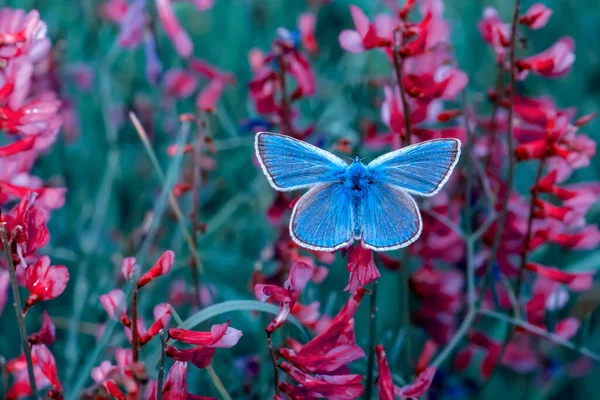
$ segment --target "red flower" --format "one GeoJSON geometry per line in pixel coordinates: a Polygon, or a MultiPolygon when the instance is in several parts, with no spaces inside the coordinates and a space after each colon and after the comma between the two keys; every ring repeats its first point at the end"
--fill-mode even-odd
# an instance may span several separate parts
{"type": "Polygon", "coordinates": [[[479,30],[485,41],[492,46],[497,56],[501,57],[505,54],[505,50],[510,44],[510,28],[509,24],[505,23],[500,19],[496,10],[490,6],[484,9],[483,19],[478,24],[479,30]]]}
{"type": "Polygon", "coordinates": [[[108,315],[110,319],[120,319],[124,325],[128,325],[132,324],[126,314],[126,305],[125,296],[122,290],[116,289],[111,291],[107,294],[101,295],[99,298],[101,304],[105,310],[108,315]]]}
{"type": "Polygon", "coordinates": [[[378,363],[379,373],[379,395],[381,400],[394,400],[396,395],[402,400],[419,398],[425,394],[431,385],[436,372],[436,367],[429,367],[419,374],[413,383],[402,387],[398,387],[393,384],[392,378],[386,356],[383,346],[379,345],[375,348],[378,363]]]}
{"type": "Polygon", "coordinates": [[[156,305],[153,312],[155,321],[150,327],[143,335],[140,339],[140,344],[143,345],[147,343],[163,329],[169,324],[171,317],[171,310],[170,306],[166,303],[163,303],[156,305]]]}
{"type": "Polygon", "coordinates": [[[56,328],[52,320],[48,315],[47,311],[44,311],[43,322],[41,329],[37,332],[30,335],[29,338],[29,342],[33,345],[38,344],[42,344],[49,345],[53,343],[55,339],[56,335],[56,328]]]}
{"type": "Polygon", "coordinates": [[[32,357],[36,359],[36,363],[39,367],[44,375],[49,381],[53,388],[57,390],[62,391],[62,387],[58,378],[55,358],[47,347],[43,344],[39,344],[32,346],[31,353],[32,351],[32,357]]]}
{"type": "Polygon", "coordinates": [[[186,378],[187,372],[187,362],[180,362],[178,361],[173,364],[166,377],[162,390],[162,395],[165,400],[187,400],[187,382],[186,378]]]}
{"type": "Polygon", "coordinates": [[[570,37],[564,37],[559,39],[556,43],[546,50],[538,54],[526,58],[522,60],[518,60],[516,64],[518,69],[521,73],[519,78],[525,78],[527,71],[531,71],[540,75],[547,77],[559,77],[565,75],[570,71],[571,67],[575,60],[575,56],[574,52],[575,44],[574,40],[570,37]]]}
{"type": "Polygon", "coordinates": [[[204,368],[209,365],[216,348],[230,348],[236,345],[242,335],[242,332],[229,326],[229,321],[223,324],[213,325],[210,332],[197,332],[179,328],[169,329],[168,333],[170,338],[189,344],[197,345],[197,347],[185,350],[180,350],[172,346],[167,346],[167,355],[172,358],[178,361],[191,362],[199,368],[204,368]]]}
{"type": "Polygon", "coordinates": [[[363,247],[361,242],[359,242],[356,247],[349,248],[349,253],[347,265],[347,269],[350,273],[349,281],[345,289],[343,289],[355,294],[360,286],[364,286],[380,277],[380,273],[375,264],[373,257],[372,251],[363,247]]]}
{"type": "Polygon", "coordinates": [[[150,270],[143,275],[138,281],[138,287],[140,288],[144,286],[152,281],[156,278],[166,274],[169,272],[174,262],[175,254],[172,250],[168,250],[163,253],[150,270]]]}
{"type": "Polygon", "coordinates": [[[356,30],[345,30],[340,33],[339,40],[341,47],[350,52],[357,53],[378,47],[382,47],[391,46],[392,41],[393,29],[395,23],[393,17],[386,15],[378,15],[372,25],[362,10],[351,4],[350,9],[356,30]]]}
{"type": "Polygon", "coordinates": [[[525,265],[526,269],[537,274],[537,275],[545,277],[553,281],[568,285],[573,291],[584,291],[590,288],[593,282],[594,271],[586,272],[571,273],[562,271],[554,267],[548,267],[532,262],[530,262],[525,265]]]}
{"type": "Polygon", "coordinates": [[[272,333],[281,326],[285,322],[293,307],[305,286],[312,277],[314,272],[313,268],[309,265],[299,261],[295,261],[292,265],[288,276],[282,287],[271,285],[259,284],[255,285],[254,290],[255,295],[259,300],[264,301],[270,298],[275,301],[280,303],[280,309],[274,320],[267,325],[266,330],[268,333],[272,333]]]}
{"type": "Polygon", "coordinates": [[[299,349],[291,349],[285,348],[279,349],[279,355],[290,361],[299,368],[307,372],[321,374],[332,373],[345,366],[349,363],[360,358],[364,357],[365,353],[361,348],[355,345],[353,317],[364,294],[364,289],[358,289],[326,329],[320,333],[313,339],[299,349]]]}
{"type": "Polygon", "coordinates": [[[10,242],[16,245],[16,254],[12,255],[20,258],[20,262],[24,264],[23,258],[32,254],[38,249],[45,246],[49,240],[49,233],[46,224],[46,213],[35,206],[35,201],[37,194],[33,192],[28,192],[22,199],[20,203],[12,209],[10,213],[2,216],[2,220],[6,223],[6,227],[10,242]]]}
{"type": "Polygon", "coordinates": [[[525,25],[532,29],[539,29],[544,27],[549,19],[553,12],[551,9],[547,8],[544,4],[540,3],[535,3],[528,9],[526,13],[522,15],[519,19],[520,23],[525,25]]]}
{"type": "Polygon", "coordinates": [[[314,13],[310,12],[305,12],[298,17],[298,28],[301,36],[302,46],[310,53],[315,55],[318,51],[318,45],[316,41],[315,34],[316,17],[314,13]]]}
{"type": "Polygon", "coordinates": [[[60,295],[65,290],[69,277],[68,269],[64,266],[50,266],[50,258],[46,256],[42,256],[34,265],[28,267],[26,271],[26,278],[25,287],[29,290],[30,294],[26,301],[24,312],[30,307],[39,302],[53,299],[60,295]]]}
{"type": "Polygon", "coordinates": [[[182,57],[187,58],[193,53],[193,44],[187,32],[183,29],[173,11],[171,3],[171,0],[155,0],[159,18],[162,25],[171,41],[172,41],[177,52],[182,57]]]}
{"type": "Polygon", "coordinates": [[[363,393],[362,379],[361,375],[342,374],[334,375],[319,375],[313,376],[306,373],[286,362],[282,362],[279,367],[301,386],[296,386],[283,382],[279,385],[280,390],[294,399],[301,399],[324,398],[335,400],[347,400],[359,398],[363,393]]]}
{"type": "Polygon", "coordinates": [[[164,76],[164,82],[163,84],[165,92],[170,96],[177,98],[185,98],[191,96],[195,91],[197,87],[197,79],[193,74],[185,70],[177,68],[172,68],[167,71],[164,76]]]}
{"type": "Polygon", "coordinates": [[[136,258],[134,257],[127,257],[123,259],[121,270],[123,277],[127,280],[129,280],[132,276],[136,276],[139,270],[139,265],[137,265],[136,258]]]}

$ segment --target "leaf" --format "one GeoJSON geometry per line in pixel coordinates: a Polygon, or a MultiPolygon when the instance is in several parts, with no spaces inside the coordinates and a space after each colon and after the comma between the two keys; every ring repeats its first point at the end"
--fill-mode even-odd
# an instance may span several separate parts
{"type": "MultiPolygon", "coordinates": [[[[212,305],[194,314],[183,322],[183,328],[188,330],[193,328],[213,317],[235,311],[258,311],[273,314],[277,314],[279,310],[279,307],[275,305],[254,300],[232,300],[212,305]]],[[[288,320],[300,330],[304,336],[304,338],[308,340],[310,336],[306,330],[294,316],[289,316],[288,320]]]]}

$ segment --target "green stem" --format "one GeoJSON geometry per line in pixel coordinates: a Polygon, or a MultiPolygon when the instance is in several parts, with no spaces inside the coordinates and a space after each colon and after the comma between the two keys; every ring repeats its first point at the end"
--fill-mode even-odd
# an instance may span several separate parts
{"type": "Polygon", "coordinates": [[[159,367],[157,381],[157,390],[156,394],[157,394],[156,400],[162,400],[162,390],[164,379],[164,366],[166,351],[166,342],[164,332],[165,331],[161,329],[159,332],[161,343],[161,354],[159,367]]]}
{"type": "Polygon", "coordinates": [[[19,292],[19,289],[14,267],[13,257],[7,235],[5,224],[0,213],[0,233],[6,259],[14,300],[14,306],[22,345],[26,360],[29,380],[32,394],[35,398],[39,398],[35,379],[33,362],[30,347],[28,341],[28,337],[24,315],[22,311],[22,304],[19,292]]]}
{"type": "Polygon", "coordinates": [[[375,357],[374,349],[376,341],[376,335],[377,329],[376,325],[377,307],[377,294],[378,280],[375,280],[372,285],[370,298],[369,321],[369,347],[368,360],[366,384],[364,399],[367,400],[371,400],[372,396],[373,380],[375,357]]]}

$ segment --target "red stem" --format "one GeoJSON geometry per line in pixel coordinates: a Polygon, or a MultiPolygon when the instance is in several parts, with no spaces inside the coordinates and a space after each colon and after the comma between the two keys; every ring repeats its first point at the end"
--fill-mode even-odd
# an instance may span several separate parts
{"type": "Polygon", "coordinates": [[[276,393],[279,394],[279,381],[277,360],[273,347],[271,338],[271,334],[272,333],[268,332],[266,334],[269,351],[273,367],[273,375],[275,390],[276,393]]]}
{"type": "Polygon", "coordinates": [[[137,308],[138,304],[138,295],[139,289],[136,283],[132,293],[132,344],[133,362],[135,363],[139,361],[139,349],[140,345],[139,341],[138,322],[138,312],[137,308]]]}
{"type": "MultiPolygon", "coordinates": [[[[286,86],[286,71],[285,62],[283,58],[283,54],[279,54],[277,57],[280,68],[279,81],[280,81],[281,93],[280,107],[282,115],[281,116],[281,129],[283,134],[290,135],[292,134],[291,128],[290,113],[289,102],[288,102],[286,86]]],[[[279,51],[282,52],[281,48],[279,51]]]]}
{"type": "Polygon", "coordinates": [[[394,33],[394,40],[393,57],[397,83],[399,87],[404,116],[405,134],[403,138],[401,135],[402,142],[402,146],[410,145],[411,141],[410,108],[406,97],[406,93],[403,84],[403,66],[404,62],[399,53],[399,48],[402,44],[402,33],[397,30],[394,33]],[[400,40],[398,40],[398,35],[400,35],[400,40]]]}

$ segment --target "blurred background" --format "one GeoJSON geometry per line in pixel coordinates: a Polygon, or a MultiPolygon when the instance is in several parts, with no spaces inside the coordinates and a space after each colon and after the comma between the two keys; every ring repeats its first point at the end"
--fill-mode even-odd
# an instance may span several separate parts
{"type": "MultiPolygon", "coordinates": [[[[65,121],[59,141],[37,163],[34,171],[52,185],[68,187],[65,206],[53,212],[49,225],[52,242],[41,251],[70,269],[71,280],[63,296],[44,305],[57,324],[57,341],[54,347],[61,379],[67,391],[87,381],[96,334],[107,319],[98,296],[122,285],[120,270],[122,257],[135,254],[138,232],[160,199],[161,184],[149,158],[126,113],[134,110],[146,127],[161,166],[166,172],[172,160],[166,149],[177,141],[180,113],[195,112],[194,96],[180,100],[167,95],[162,84],[150,85],[145,74],[146,60],[142,46],[126,50],[116,43],[120,27],[101,16],[102,0],[0,0],[0,6],[39,10],[54,46],[52,68],[63,103],[65,121]]],[[[212,301],[254,298],[248,286],[257,261],[267,273],[273,266],[264,257],[279,230],[268,223],[266,212],[276,195],[253,161],[253,132],[247,124],[258,116],[249,97],[247,84],[253,78],[247,55],[253,47],[267,52],[279,26],[295,30],[298,16],[318,6],[302,0],[216,0],[213,7],[201,13],[191,2],[174,2],[174,10],[194,44],[194,55],[235,76],[236,83],[227,86],[214,112],[206,117],[216,153],[208,155],[206,178],[201,188],[199,218],[207,227],[197,243],[206,274],[200,277],[203,290],[211,293],[212,301]]],[[[362,156],[375,154],[358,146],[362,119],[379,120],[379,105],[373,101],[381,89],[369,84],[372,79],[391,77],[390,63],[380,51],[352,55],[342,50],[337,39],[340,31],[354,28],[348,6],[356,3],[370,17],[387,9],[383,1],[333,1],[318,7],[316,30],[319,54],[310,58],[317,80],[316,94],[300,103],[302,114],[299,125],[316,123],[315,135],[326,148],[345,137],[362,156]]],[[[590,0],[567,1],[545,0],[544,4],[555,11],[546,29],[527,33],[527,46],[534,54],[548,47],[560,36],[572,35],[577,43],[573,72],[563,79],[551,80],[533,76],[518,87],[521,95],[550,95],[560,107],[577,106],[580,115],[598,111],[600,90],[600,32],[598,2],[590,0]]],[[[497,0],[446,2],[445,16],[451,25],[451,37],[459,67],[469,75],[468,94],[481,114],[490,111],[485,96],[497,76],[494,56],[479,34],[476,25],[486,6],[494,6],[506,21],[512,16],[512,1],[497,0]]],[[[599,398],[597,384],[600,368],[594,363],[591,373],[582,379],[572,379],[560,371],[549,377],[502,370],[495,378],[486,398],[599,398]]],[[[245,333],[235,349],[219,352],[212,363],[231,394],[241,393],[241,386],[248,384],[248,369],[265,355],[263,328],[267,317],[241,310],[217,318],[215,324],[231,317],[232,325],[245,333]]],[[[169,300],[176,284],[191,288],[187,247],[173,215],[167,210],[141,267],[146,270],[166,248],[176,251],[178,263],[168,278],[158,282],[141,295],[141,315],[150,320],[155,303],[169,300]]],[[[402,316],[395,272],[382,269],[379,293],[378,332],[393,364],[396,358],[402,316]]],[[[322,313],[336,313],[347,298],[343,290],[347,280],[345,261],[339,255],[323,285],[309,287],[305,300],[320,300],[322,313]]],[[[554,265],[568,264],[573,271],[600,268],[600,250],[571,253],[555,249],[547,255],[554,265]]],[[[429,398],[478,398],[474,388],[480,384],[475,373],[463,380],[452,375],[440,391],[430,393],[429,398]]],[[[0,316],[0,355],[16,357],[17,330],[13,311],[7,306],[0,316]]],[[[164,71],[185,66],[162,29],[156,24],[157,51],[164,71]]],[[[271,367],[261,370],[253,386],[253,398],[265,398],[271,384],[271,367]]],[[[190,387],[206,395],[216,395],[204,371],[193,370],[190,387]]],[[[358,345],[367,345],[367,305],[363,304],[355,320],[358,345]]],[[[600,180],[600,161],[596,158],[591,167],[574,172],[571,182],[600,180]]],[[[532,165],[519,165],[516,186],[525,193],[533,175],[532,165]]],[[[28,314],[29,331],[36,331],[42,314],[41,306],[28,314]]],[[[600,330],[595,319],[587,347],[600,347],[600,330]]],[[[584,129],[596,142],[600,137],[597,119],[584,129]]],[[[157,344],[153,343],[141,354],[145,361],[155,360],[157,344]]],[[[191,195],[180,196],[179,203],[186,216],[191,210],[191,195]]],[[[108,347],[124,342],[123,329],[116,329],[108,347]]],[[[176,308],[184,318],[195,310],[186,302],[176,308]]],[[[599,208],[593,207],[588,221],[600,221],[599,208]]],[[[427,339],[423,332],[416,332],[417,344],[427,339]]],[[[284,328],[285,334],[296,335],[294,326],[284,328]]],[[[152,15],[156,15],[155,5],[149,2],[152,15]]],[[[190,172],[184,161],[182,175],[190,172]]],[[[524,0],[522,10],[534,2],[524,0]]],[[[200,88],[208,83],[200,79],[200,88]]],[[[446,379],[441,372],[436,379],[446,379]]]]}

